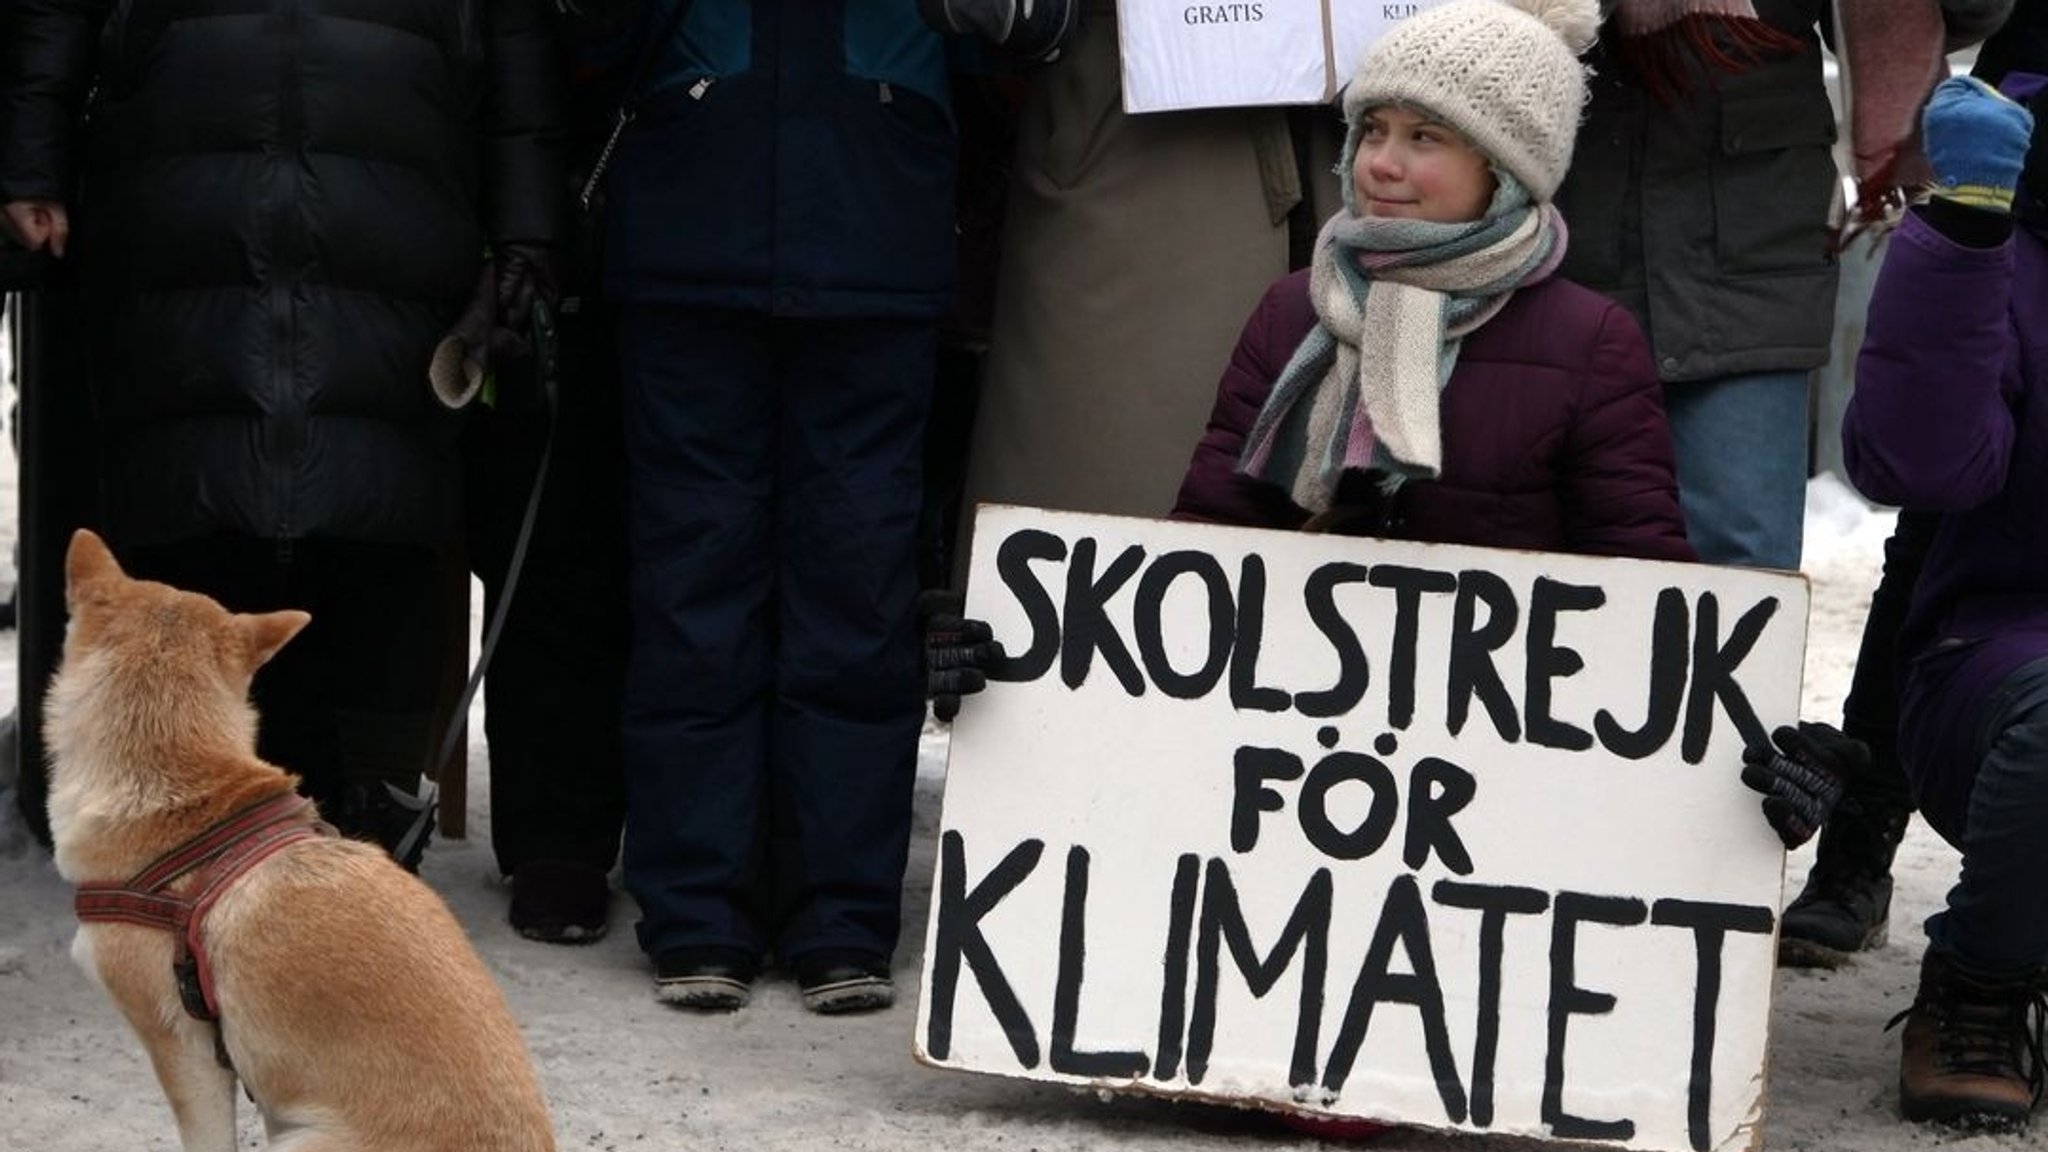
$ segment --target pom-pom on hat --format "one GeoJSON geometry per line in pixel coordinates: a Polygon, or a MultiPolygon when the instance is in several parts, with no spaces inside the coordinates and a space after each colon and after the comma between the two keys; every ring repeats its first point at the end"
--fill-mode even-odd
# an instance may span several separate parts
{"type": "Polygon", "coordinates": [[[1585,69],[1577,57],[1595,41],[1600,20],[1597,0],[1451,0],[1401,21],[1368,49],[1343,94],[1343,111],[1349,127],[1344,155],[1347,166],[1355,151],[1362,112],[1373,107],[1395,103],[1424,110],[1463,134],[1495,164],[1513,175],[1537,201],[1549,201],[1565,175],[1587,94],[1585,69]]]}

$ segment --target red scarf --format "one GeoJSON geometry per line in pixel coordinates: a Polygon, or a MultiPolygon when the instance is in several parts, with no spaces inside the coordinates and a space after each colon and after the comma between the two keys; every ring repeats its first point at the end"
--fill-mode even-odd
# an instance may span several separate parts
{"type": "Polygon", "coordinates": [[[1764,56],[1799,51],[1804,42],[1758,17],[1750,0],[1618,0],[1608,23],[1613,42],[1647,92],[1663,103],[1675,103],[1687,94],[1696,65],[1724,75],[1745,70],[1764,56]]]}

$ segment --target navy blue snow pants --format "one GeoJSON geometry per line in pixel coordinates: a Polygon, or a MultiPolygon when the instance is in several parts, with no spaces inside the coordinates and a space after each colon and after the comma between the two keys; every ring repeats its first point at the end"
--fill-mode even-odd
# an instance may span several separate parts
{"type": "Polygon", "coordinates": [[[1931,826],[1961,852],[1961,870],[1943,908],[1928,918],[1925,929],[1932,944],[1978,971],[1998,977],[2031,977],[2048,970],[2048,657],[2024,665],[2007,676],[1979,709],[1973,759],[1960,766],[1931,766],[1934,771],[1957,768],[1975,773],[1961,811],[1929,808],[1924,813],[1931,826]]]}
{"type": "Polygon", "coordinates": [[[921,499],[921,451],[934,371],[935,325],[926,320],[802,319],[676,305],[631,303],[622,307],[619,337],[629,514],[631,645],[622,720],[626,783],[625,884],[642,909],[638,940],[650,956],[683,946],[724,945],[790,960],[814,950],[846,947],[890,955],[897,941],[923,699],[916,615],[915,547],[921,499]]]}

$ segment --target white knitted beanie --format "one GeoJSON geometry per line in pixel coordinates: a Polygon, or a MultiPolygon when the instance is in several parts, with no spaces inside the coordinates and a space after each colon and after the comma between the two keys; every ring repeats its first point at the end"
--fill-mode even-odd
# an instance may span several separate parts
{"type": "Polygon", "coordinates": [[[1600,18],[1597,0],[1452,0],[1401,21],[1369,48],[1343,94],[1343,112],[1349,127],[1344,155],[1347,166],[1355,152],[1361,114],[1368,108],[1395,103],[1425,110],[1463,134],[1498,166],[1513,174],[1537,201],[1549,201],[1565,175],[1587,94],[1584,66],[1576,59],[1596,38],[1600,18]]]}

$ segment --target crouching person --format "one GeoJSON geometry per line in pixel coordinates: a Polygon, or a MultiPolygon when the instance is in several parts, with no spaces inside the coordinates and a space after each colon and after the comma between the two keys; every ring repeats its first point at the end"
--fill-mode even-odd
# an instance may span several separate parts
{"type": "MultiPolygon", "coordinates": [[[[1961,852],[1961,870],[1942,910],[1929,919],[1918,996],[1903,1017],[1900,1101],[1905,1118],[1996,1129],[2024,1123],[2044,1093],[2042,1033],[2048,985],[2048,519],[2048,366],[2038,342],[2048,298],[2048,149],[2026,108],[1975,80],[1956,77],[1939,86],[1924,113],[1925,148],[1939,178],[1932,199],[1912,210],[1892,240],[1874,295],[1843,433],[1846,466],[1855,485],[1872,500],[1943,512],[1902,633],[1900,751],[1926,822],[1961,852]]],[[[2043,77],[2013,74],[2005,86],[2041,112],[2043,77]]]]}

